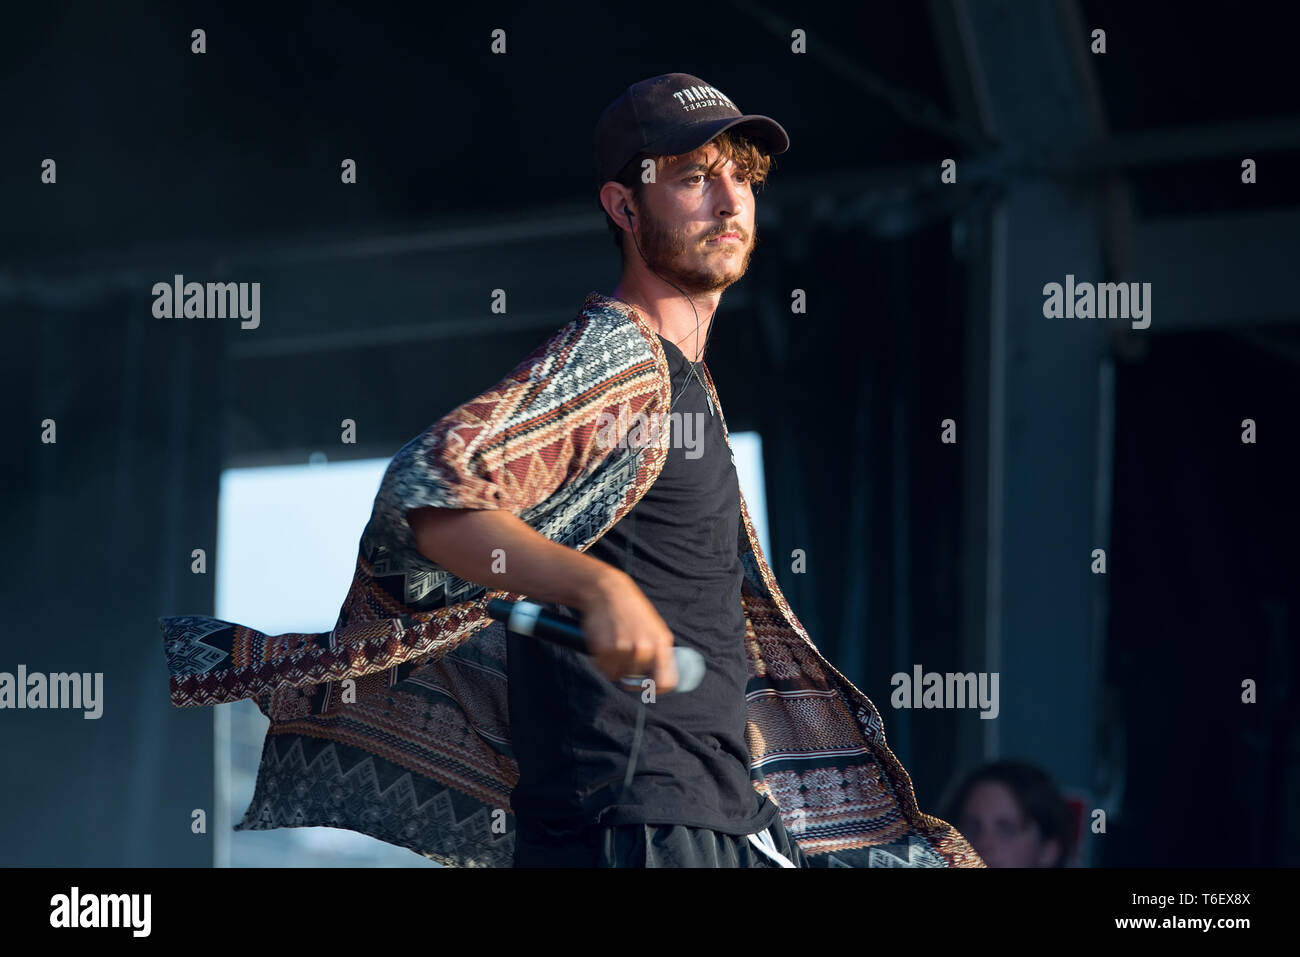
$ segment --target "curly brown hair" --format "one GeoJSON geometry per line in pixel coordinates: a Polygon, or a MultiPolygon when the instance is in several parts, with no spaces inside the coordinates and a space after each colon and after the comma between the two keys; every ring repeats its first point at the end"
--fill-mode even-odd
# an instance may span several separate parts
{"type": "MultiPolygon", "coordinates": [[[[712,173],[729,159],[745,172],[756,192],[762,187],[774,165],[773,157],[751,139],[733,130],[726,130],[710,140],[704,146],[716,146],[718,153],[708,172],[712,173]]],[[[657,182],[659,176],[670,163],[690,154],[675,156],[638,154],[623,167],[614,180],[631,189],[636,200],[641,201],[645,184],[641,180],[641,165],[646,158],[654,158],[657,182]]],[[[606,224],[615,246],[621,250],[624,230],[605,212],[606,224]]],[[[604,210],[598,199],[598,205],[604,210]]]]}

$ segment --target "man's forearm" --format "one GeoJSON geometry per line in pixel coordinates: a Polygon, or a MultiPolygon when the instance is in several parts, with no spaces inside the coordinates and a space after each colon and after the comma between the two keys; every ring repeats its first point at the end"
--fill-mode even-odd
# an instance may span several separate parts
{"type": "Polygon", "coordinates": [[[502,510],[453,509],[428,507],[411,510],[408,515],[420,554],[460,578],[491,588],[525,594],[534,599],[580,609],[589,607],[611,583],[611,578],[622,573],[608,564],[544,537],[512,513],[502,510]]]}

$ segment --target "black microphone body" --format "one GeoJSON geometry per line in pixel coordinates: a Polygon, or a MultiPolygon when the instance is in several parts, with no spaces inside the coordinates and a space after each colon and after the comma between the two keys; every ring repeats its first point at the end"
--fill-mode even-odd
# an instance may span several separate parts
{"type": "MultiPolygon", "coordinates": [[[[579,624],[559,616],[532,602],[513,603],[502,599],[489,599],[487,609],[489,616],[506,624],[507,629],[518,634],[541,638],[586,655],[591,655],[584,634],[579,624]]],[[[678,684],[673,692],[688,692],[697,687],[703,678],[706,668],[703,656],[693,649],[675,645],[673,651],[678,673],[678,684]]],[[[626,676],[618,682],[625,690],[634,691],[641,690],[642,676],[626,676]]]]}
{"type": "Polygon", "coordinates": [[[537,614],[528,616],[532,619],[530,629],[521,631],[519,627],[521,622],[515,611],[524,603],[513,603],[495,597],[488,602],[488,614],[493,618],[507,623],[510,630],[543,638],[584,654],[590,654],[583,631],[578,623],[561,617],[538,606],[537,614]]]}

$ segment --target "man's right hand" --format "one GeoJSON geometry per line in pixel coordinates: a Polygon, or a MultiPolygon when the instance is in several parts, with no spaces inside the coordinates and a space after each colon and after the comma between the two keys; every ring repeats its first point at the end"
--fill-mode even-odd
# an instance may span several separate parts
{"type": "Polygon", "coordinates": [[[594,578],[580,605],[583,631],[596,669],[612,680],[634,675],[649,676],[654,682],[656,695],[672,691],[679,681],[673,654],[673,634],[657,611],[631,577],[612,566],[607,566],[608,571],[594,578]]]}

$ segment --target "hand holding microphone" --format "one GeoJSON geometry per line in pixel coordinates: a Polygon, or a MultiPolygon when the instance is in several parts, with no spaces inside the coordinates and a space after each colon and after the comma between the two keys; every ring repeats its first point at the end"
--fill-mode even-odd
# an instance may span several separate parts
{"type": "Polygon", "coordinates": [[[617,682],[625,676],[650,676],[654,681],[658,693],[671,692],[679,682],[673,650],[673,634],[653,605],[630,576],[619,571],[596,578],[590,583],[592,590],[581,604],[582,630],[588,651],[596,668],[609,679],[617,682]]]}
{"type": "Polygon", "coordinates": [[[508,629],[520,634],[542,638],[592,656],[597,668],[627,691],[640,691],[645,676],[654,679],[656,694],[691,691],[700,685],[706,670],[703,658],[695,649],[671,646],[671,635],[656,612],[653,619],[667,634],[667,643],[656,641],[654,628],[647,629],[648,643],[642,647],[635,645],[621,651],[617,648],[618,632],[599,624],[592,630],[590,611],[585,613],[582,625],[554,614],[531,602],[512,603],[499,599],[491,599],[487,611],[493,618],[504,621],[508,629]],[[649,667],[643,667],[639,662],[647,662],[649,667]]]}
{"type": "MultiPolygon", "coordinates": [[[[630,575],[599,559],[548,539],[506,509],[464,509],[422,507],[408,510],[407,515],[419,554],[461,579],[506,592],[534,596],[539,600],[575,609],[581,617],[578,649],[591,655],[596,668],[613,682],[625,676],[647,675],[655,681],[658,693],[680,689],[671,630],[630,575]],[[511,574],[503,574],[491,557],[497,549],[506,549],[511,557],[511,574]]],[[[560,622],[573,626],[574,621],[556,616],[560,622]]]]}

